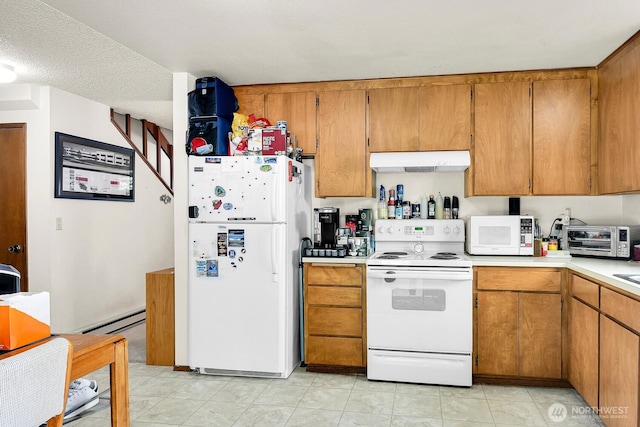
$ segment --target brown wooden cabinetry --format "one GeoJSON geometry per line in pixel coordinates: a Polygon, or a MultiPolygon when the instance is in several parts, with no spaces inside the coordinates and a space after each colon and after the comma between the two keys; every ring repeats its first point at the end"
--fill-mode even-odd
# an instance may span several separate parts
{"type": "Polygon", "coordinates": [[[599,408],[599,414],[606,426],[638,426],[639,421],[638,404],[640,393],[640,321],[637,315],[640,310],[640,300],[622,294],[610,288],[575,274],[571,274],[571,301],[569,321],[569,381],[583,397],[590,406],[599,408]]]}
{"type": "Polygon", "coordinates": [[[151,272],[146,274],[146,364],[151,365],[173,366],[175,361],[175,333],[174,268],[151,272]]]}
{"type": "Polygon", "coordinates": [[[319,92],[318,119],[318,145],[315,160],[316,197],[343,197],[352,196],[373,197],[372,171],[369,167],[369,153],[366,146],[365,132],[366,90],[346,90],[344,91],[333,91],[319,92]]]}
{"type": "Polygon", "coordinates": [[[235,95],[238,101],[238,107],[239,105],[238,113],[242,114],[247,115],[253,114],[256,118],[260,118],[265,116],[265,98],[264,94],[244,94],[240,93],[235,95]]]}
{"type": "Polygon", "coordinates": [[[540,195],[590,195],[591,124],[590,79],[565,79],[563,80],[542,80],[533,82],[533,194],[540,195]]]}
{"type": "Polygon", "coordinates": [[[587,78],[565,79],[537,80],[533,81],[486,83],[475,85],[475,139],[473,147],[473,183],[467,190],[474,195],[582,195],[591,194],[591,81],[587,78]]]}
{"type": "Polygon", "coordinates": [[[560,269],[536,268],[512,268],[476,267],[476,348],[477,364],[475,373],[479,375],[507,377],[553,379],[562,379],[562,330],[561,299],[562,277],[560,269]]]}
{"type": "Polygon", "coordinates": [[[418,87],[372,89],[368,91],[369,121],[369,148],[371,152],[387,152],[418,151],[419,147],[418,110],[418,87]]]}
{"type": "Polygon", "coordinates": [[[305,360],[308,370],[349,372],[363,372],[366,365],[366,343],[365,272],[363,265],[351,264],[338,264],[304,263],[304,320],[305,360]]]}
{"type": "Polygon", "coordinates": [[[265,108],[265,115],[275,127],[277,121],[283,120],[287,121],[287,127],[291,134],[295,139],[297,147],[303,149],[303,155],[310,155],[316,153],[316,93],[312,91],[307,92],[285,93],[270,93],[266,95],[265,108]]]}
{"type": "Polygon", "coordinates": [[[607,317],[600,314],[600,373],[599,406],[604,412],[605,422],[608,427],[627,426],[638,426],[639,369],[640,357],[640,337],[607,317]],[[620,412],[621,418],[613,417],[609,418],[605,416],[617,407],[620,412]]]}
{"type": "Polygon", "coordinates": [[[471,84],[449,84],[447,85],[432,85],[420,87],[419,94],[419,151],[458,150],[466,150],[470,149],[471,123],[471,84]]]}
{"type": "Polygon", "coordinates": [[[475,133],[472,157],[473,179],[473,195],[528,195],[530,190],[531,162],[531,110],[529,81],[515,82],[483,83],[475,85],[474,97],[475,111],[475,133]]]}
{"type": "Polygon", "coordinates": [[[638,143],[640,139],[640,36],[634,40],[609,59],[598,71],[599,97],[600,135],[598,147],[598,171],[599,193],[604,194],[632,192],[640,190],[640,147],[638,143]]]}

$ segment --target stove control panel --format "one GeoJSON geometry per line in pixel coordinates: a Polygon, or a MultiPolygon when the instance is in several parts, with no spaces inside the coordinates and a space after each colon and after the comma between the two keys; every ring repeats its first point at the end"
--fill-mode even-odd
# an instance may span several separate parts
{"type": "Polygon", "coordinates": [[[453,220],[410,220],[380,220],[376,221],[376,241],[414,241],[418,240],[423,241],[464,242],[465,235],[464,221],[459,219],[453,220]]]}

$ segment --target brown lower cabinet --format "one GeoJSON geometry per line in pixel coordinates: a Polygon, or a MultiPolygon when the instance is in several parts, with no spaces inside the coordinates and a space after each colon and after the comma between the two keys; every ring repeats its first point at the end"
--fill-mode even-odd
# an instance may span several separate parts
{"type": "Polygon", "coordinates": [[[576,274],[570,274],[571,301],[569,323],[569,381],[591,407],[596,408],[603,422],[609,427],[639,426],[638,405],[640,394],[640,316],[640,300],[615,291],[602,284],[587,279],[576,274]]]}
{"type": "Polygon", "coordinates": [[[304,263],[304,319],[305,361],[309,371],[363,373],[366,365],[366,341],[365,268],[363,264],[315,263],[304,263]]]}
{"type": "Polygon", "coordinates": [[[475,374],[484,377],[498,377],[510,379],[543,379],[558,380],[562,379],[562,274],[560,269],[536,268],[521,268],[475,267],[476,297],[476,361],[475,374]]]}

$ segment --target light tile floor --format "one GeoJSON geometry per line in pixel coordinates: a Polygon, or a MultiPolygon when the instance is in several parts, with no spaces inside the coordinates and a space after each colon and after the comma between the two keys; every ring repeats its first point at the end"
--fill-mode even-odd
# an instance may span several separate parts
{"type": "MultiPolygon", "coordinates": [[[[313,373],[299,367],[288,379],[266,379],[201,375],[187,372],[175,372],[169,367],[148,366],[143,363],[129,363],[131,427],[200,426],[204,427],[233,426],[319,426],[364,426],[368,427],[427,426],[453,427],[466,426],[604,426],[599,418],[588,414],[588,406],[573,389],[479,385],[467,388],[370,381],[366,377],[313,373]]],[[[73,427],[106,427],[110,425],[108,409],[101,409],[69,424],[73,427]]],[[[86,377],[98,381],[101,390],[106,390],[109,384],[108,370],[102,369],[86,377]]]]}

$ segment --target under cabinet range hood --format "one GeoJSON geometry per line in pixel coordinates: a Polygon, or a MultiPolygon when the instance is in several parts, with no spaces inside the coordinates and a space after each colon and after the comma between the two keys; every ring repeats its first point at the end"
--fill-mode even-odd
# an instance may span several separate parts
{"type": "Polygon", "coordinates": [[[399,152],[371,153],[370,160],[370,168],[379,173],[400,172],[461,172],[467,169],[470,164],[470,156],[469,151],[427,151],[423,152],[399,152]]]}

